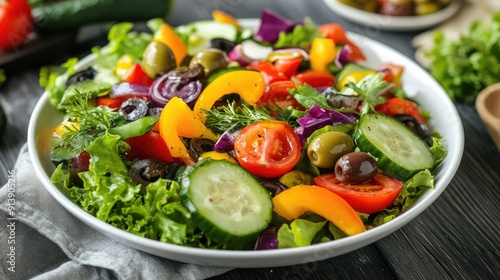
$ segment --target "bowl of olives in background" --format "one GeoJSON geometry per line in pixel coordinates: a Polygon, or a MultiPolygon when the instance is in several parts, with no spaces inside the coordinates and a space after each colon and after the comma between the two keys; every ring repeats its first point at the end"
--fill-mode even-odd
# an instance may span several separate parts
{"type": "Polygon", "coordinates": [[[461,8],[461,0],[323,0],[336,14],[349,20],[373,29],[377,29],[395,31],[409,31],[422,30],[436,25],[453,16],[461,8]]]}

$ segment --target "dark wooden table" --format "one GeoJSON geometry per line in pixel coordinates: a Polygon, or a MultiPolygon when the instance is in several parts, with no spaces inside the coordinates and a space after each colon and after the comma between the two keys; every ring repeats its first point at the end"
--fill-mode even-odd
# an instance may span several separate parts
{"type": "MultiPolygon", "coordinates": [[[[215,279],[500,279],[500,154],[496,149],[473,105],[456,104],[464,125],[465,137],[465,148],[462,161],[457,173],[444,193],[421,215],[401,229],[377,242],[356,251],[323,261],[295,266],[259,269],[235,269],[215,279]]],[[[83,57],[93,45],[105,44],[105,35],[97,28],[83,28],[74,45],[61,47],[61,53],[56,55],[37,54],[30,61],[10,66],[7,83],[0,89],[0,101],[8,117],[8,128],[0,137],[0,184],[7,182],[8,170],[12,169],[19,150],[26,140],[26,133],[31,113],[42,92],[38,84],[38,72],[41,65],[62,63],[70,56],[83,57]]],[[[346,21],[329,10],[322,0],[301,1],[297,0],[252,1],[236,0],[178,0],[174,12],[168,20],[173,26],[199,19],[208,19],[212,10],[219,9],[241,18],[258,18],[262,8],[267,7],[297,22],[308,16],[318,23],[335,22],[341,23],[347,30],[364,35],[388,45],[412,58],[415,51],[409,42],[418,32],[398,33],[384,32],[376,28],[358,25],[346,21]]]]}

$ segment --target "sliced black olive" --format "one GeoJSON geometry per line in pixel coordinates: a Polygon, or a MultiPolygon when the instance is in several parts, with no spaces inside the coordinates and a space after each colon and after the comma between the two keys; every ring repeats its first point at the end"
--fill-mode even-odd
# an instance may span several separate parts
{"type": "Polygon", "coordinates": [[[352,96],[339,94],[335,89],[331,88],[328,88],[321,93],[325,96],[328,104],[334,108],[343,109],[353,109],[355,110],[359,104],[361,100],[358,96],[352,96]]]}
{"type": "Polygon", "coordinates": [[[430,130],[426,124],[422,123],[418,120],[410,115],[404,114],[398,114],[393,116],[395,118],[402,122],[404,124],[423,140],[430,146],[432,146],[432,143],[431,134],[430,130]]]}
{"type": "Polygon", "coordinates": [[[223,51],[227,53],[229,53],[236,45],[236,43],[232,41],[222,38],[213,38],[210,43],[212,48],[215,48],[223,51]]]}
{"type": "Polygon", "coordinates": [[[202,138],[194,138],[190,141],[189,148],[189,152],[192,157],[196,159],[197,159],[205,152],[212,151],[215,144],[215,142],[211,140],[202,138]]]}
{"type": "Polygon", "coordinates": [[[151,159],[144,159],[135,162],[131,167],[129,171],[129,175],[134,181],[143,185],[147,185],[152,182],[154,182],[161,178],[164,178],[167,172],[166,167],[167,169],[168,163],[157,160],[151,159]]]}
{"type": "Polygon", "coordinates": [[[124,116],[127,121],[134,121],[145,116],[148,112],[148,105],[146,101],[140,98],[130,98],[121,104],[119,111],[120,115],[124,116]]]}
{"type": "Polygon", "coordinates": [[[96,74],[96,70],[94,68],[90,67],[86,69],[78,72],[77,72],[71,76],[70,76],[66,82],[66,87],[68,87],[71,85],[78,83],[80,83],[87,80],[93,80],[96,74]]]}
{"type": "Polygon", "coordinates": [[[88,152],[84,151],[74,156],[70,159],[68,164],[69,166],[70,177],[73,183],[74,183],[78,186],[83,186],[83,182],[81,178],[79,177],[78,173],[83,172],[85,172],[89,170],[90,159],[90,155],[88,152]]]}
{"type": "Polygon", "coordinates": [[[353,152],[344,155],[337,160],[334,170],[335,170],[336,178],[344,183],[349,184],[361,184],[367,182],[373,178],[377,174],[378,170],[377,164],[373,158],[367,153],[363,152],[353,152]]]}

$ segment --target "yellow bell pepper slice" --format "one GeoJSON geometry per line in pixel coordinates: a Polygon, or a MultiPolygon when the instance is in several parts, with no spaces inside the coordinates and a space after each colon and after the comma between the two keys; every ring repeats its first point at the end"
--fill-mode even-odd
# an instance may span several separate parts
{"type": "Polygon", "coordinates": [[[165,23],[155,32],[153,40],[161,42],[168,46],[172,51],[174,55],[176,60],[176,64],[179,66],[187,54],[187,47],[184,43],[175,33],[175,32],[171,26],[165,23]]]}
{"type": "Polygon", "coordinates": [[[326,38],[320,38],[318,37],[313,40],[310,51],[310,65],[312,70],[324,73],[330,73],[328,67],[330,63],[334,62],[336,55],[335,44],[333,40],[326,38]]]}
{"type": "Polygon", "coordinates": [[[211,15],[214,21],[222,23],[227,23],[232,25],[239,29],[240,27],[239,23],[238,22],[235,18],[228,14],[222,11],[218,10],[214,10],[211,15]]]}
{"type": "Polygon", "coordinates": [[[134,57],[128,54],[122,55],[119,59],[115,68],[115,71],[118,77],[122,80],[124,80],[124,79],[132,67],[134,62],[134,57]]]}
{"type": "Polygon", "coordinates": [[[353,72],[343,78],[337,85],[339,90],[340,90],[346,87],[346,84],[351,81],[356,84],[364,78],[369,75],[376,75],[377,73],[376,71],[372,70],[368,70],[366,71],[361,71],[353,72]]]}
{"type": "Polygon", "coordinates": [[[194,113],[200,120],[205,121],[205,116],[203,113],[202,109],[210,110],[215,103],[215,102],[225,95],[235,93],[239,95],[245,102],[252,106],[254,106],[260,98],[261,98],[266,87],[263,76],[260,72],[243,70],[236,70],[221,75],[208,85],[201,93],[193,109],[194,113]]]}
{"type": "Polygon", "coordinates": [[[174,97],[166,104],[160,116],[159,123],[159,131],[161,136],[169,148],[170,154],[174,157],[183,159],[186,162],[193,162],[186,147],[180,137],[193,138],[204,138],[216,141],[217,137],[199,120],[184,101],[178,97],[174,97]]]}
{"type": "Polygon", "coordinates": [[[55,127],[54,127],[53,131],[60,136],[63,136],[64,133],[72,131],[78,131],[80,128],[80,124],[77,122],[72,122],[67,118],[63,120],[63,122],[55,127]]]}
{"type": "Polygon", "coordinates": [[[295,219],[307,212],[313,212],[325,218],[334,224],[348,236],[354,235],[366,231],[364,225],[357,213],[343,198],[324,188],[310,185],[300,185],[288,189],[275,196],[272,200],[274,207],[274,211],[281,216],[289,220],[295,219]]]}
{"type": "Polygon", "coordinates": [[[214,160],[226,160],[232,163],[237,164],[238,162],[231,156],[228,153],[224,152],[212,151],[208,151],[210,152],[205,152],[200,156],[199,160],[210,158],[214,160]]]}

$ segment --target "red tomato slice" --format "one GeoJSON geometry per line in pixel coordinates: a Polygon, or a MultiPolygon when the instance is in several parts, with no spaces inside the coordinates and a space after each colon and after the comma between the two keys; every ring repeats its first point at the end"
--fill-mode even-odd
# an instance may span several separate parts
{"type": "Polygon", "coordinates": [[[266,104],[273,107],[277,106],[281,108],[286,108],[290,106],[296,109],[301,110],[305,110],[305,108],[297,102],[295,98],[292,97],[289,93],[289,89],[293,89],[297,86],[294,82],[290,81],[278,81],[267,86],[265,91],[262,97],[256,104],[259,105],[266,104]]]}
{"type": "Polygon", "coordinates": [[[302,57],[294,57],[292,58],[287,58],[279,59],[275,61],[274,65],[277,71],[284,74],[287,78],[289,78],[294,75],[297,71],[303,59],[302,57]]]}
{"type": "Polygon", "coordinates": [[[372,180],[365,184],[353,185],[345,184],[338,180],[333,172],[315,177],[314,180],[315,184],[321,187],[323,187],[335,193],[347,201],[356,211],[364,213],[371,214],[381,211],[391,205],[400,193],[403,183],[391,177],[378,173],[375,176],[372,180]]]}
{"type": "Polygon", "coordinates": [[[33,20],[29,3],[25,0],[12,0],[8,1],[0,1],[0,50],[10,50],[15,48],[25,42],[33,27],[33,20]]]}
{"type": "Polygon", "coordinates": [[[139,84],[149,87],[153,82],[153,80],[147,76],[143,69],[139,63],[135,63],[130,70],[123,80],[126,82],[132,83],[139,84]]]}
{"type": "Polygon", "coordinates": [[[260,71],[264,78],[264,80],[266,84],[270,84],[279,81],[288,80],[288,79],[283,73],[279,72],[271,62],[265,61],[254,61],[248,65],[248,68],[251,69],[255,70],[260,71]]]}
{"type": "Polygon", "coordinates": [[[425,118],[420,114],[418,106],[412,101],[400,98],[394,97],[395,98],[388,99],[385,103],[381,104],[375,106],[375,110],[380,113],[388,115],[406,114],[413,117],[422,123],[426,123],[425,118]]]}
{"type": "Polygon", "coordinates": [[[147,101],[147,97],[141,96],[128,95],[124,95],[124,96],[117,97],[113,97],[113,98],[108,96],[98,97],[97,100],[97,105],[100,106],[106,106],[113,109],[116,109],[120,107],[122,103],[128,99],[136,97],[138,98],[142,98],[147,101]]]}
{"type": "Polygon", "coordinates": [[[170,154],[169,150],[165,142],[159,133],[154,132],[150,131],[143,135],[126,139],[124,140],[131,147],[131,151],[127,155],[128,160],[140,159],[155,159],[167,162],[173,162],[174,158],[170,154]]]}
{"type": "Polygon", "coordinates": [[[234,149],[236,153],[236,157],[241,166],[248,170],[253,175],[264,178],[273,178],[278,177],[291,170],[298,161],[300,156],[301,148],[299,139],[293,130],[287,123],[279,121],[259,121],[244,128],[239,134],[235,142],[234,149]]]}
{"type": "Polygon", "coordinates": [[[298,74],[291,79],[301,84],[307,84],[314,88],[321,87],[331,87],[333,86],[335,81],[335,77],[330,74],[309,70],[298,74]]]}

